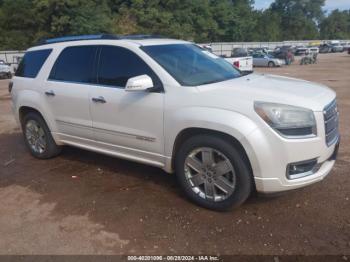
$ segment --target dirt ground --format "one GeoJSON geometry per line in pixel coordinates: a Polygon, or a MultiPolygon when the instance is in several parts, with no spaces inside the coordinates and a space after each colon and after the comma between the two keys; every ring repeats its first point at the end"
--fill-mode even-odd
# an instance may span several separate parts
{"type": "MultiPolygon", "coordinates": [[[[7,90],[8,80],[0,80],[0,255],[9,254],[131,254],[153,255],[184,254],[211,254],[320,255],[350,255],[350,88],[350,54],[321,54],[319,64],[306,66],[293,65],[289,67],[256,70],[265,72],[301,78],[326,84],[337,92],[341,121],[342,142],[337,163],[331,174],[323,181],[312,186],[274,198],[265,198],[253,196],[240,208],[231,212],[219,213],[199,208],[186,200],[177,186],[175,178],[158,169],[73,148],[65,148],[60,156],[52,160],[40,161],[30,156],[24,145],[21,133],[13,119],[10,107],[11,102],[7,90]]],[[[350,260],[349,256],[342,258],[350,260]]]]}

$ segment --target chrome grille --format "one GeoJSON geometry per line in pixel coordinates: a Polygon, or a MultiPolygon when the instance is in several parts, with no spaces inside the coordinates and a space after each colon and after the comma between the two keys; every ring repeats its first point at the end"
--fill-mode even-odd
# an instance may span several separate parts
{"type": "Polygon", "coordinates": [[[339,136],[339,114],[338,112],[336,100],[334,100],[328,105],[324,108],[323,115],[324,113],[325,128],[326,142],[327,146],[330,146],[336,142],[339,136]]]}

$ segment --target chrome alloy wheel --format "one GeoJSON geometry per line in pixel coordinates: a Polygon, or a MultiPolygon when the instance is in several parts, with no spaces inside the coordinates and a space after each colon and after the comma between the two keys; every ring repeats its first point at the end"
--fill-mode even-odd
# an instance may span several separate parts
{"type": "Polygon", "coordinates": [[[29,120],[26,124],[25,129],[25,135],[28,143],[30,147],[35,153],[42,154],[46,149],[46,141],[44,129],[39,125],[37,121],[33,120],[29,120]]]}
{"type": "Polygon", "coordinates": [[[212,148],[206,147],[194,149],[187,157],[184,164],[185,174],[187,180],[191,186],[193,191],[201,197],[201,198],[217,202],[223,201],[232,195],[235,190],[236,184],[236,176],[235,171],[229,159],[222,153],[212,148]]]}

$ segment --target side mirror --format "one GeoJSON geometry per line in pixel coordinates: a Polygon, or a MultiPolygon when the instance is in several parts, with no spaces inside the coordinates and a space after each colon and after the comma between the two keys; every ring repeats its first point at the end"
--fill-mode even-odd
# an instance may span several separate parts
{"type": "Polygon", "coordinates": [[[126,84],[125,91],[129,92],[136,91],[145,91],[153,87],[154,87],[152,79],[147,75],[141,75],[139,76],[133,77],[129,79],[128,80],[126,84]]]}

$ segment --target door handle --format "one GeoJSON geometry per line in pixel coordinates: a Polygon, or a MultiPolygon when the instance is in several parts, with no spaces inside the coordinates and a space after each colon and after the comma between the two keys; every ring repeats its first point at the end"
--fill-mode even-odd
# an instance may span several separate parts
{"type": "Polygon", "coordinates": [[[51,91],[47,91],[46,90],[45,95],[50,96],[55,96],[55,94],[53,90],[49,90],[51,91]]]}
{"type": "Polygon", "coordinates": [[[98,97],[96,97],[92,98],[92,101],[96,103],[106,103],[106,99],[105,101],[104,97],[100,96],[98,97]]]}

